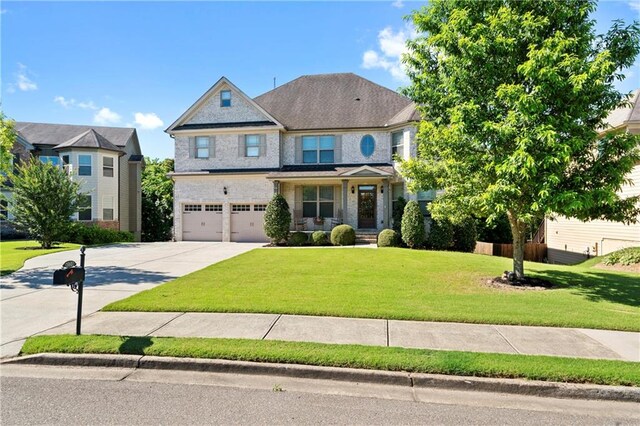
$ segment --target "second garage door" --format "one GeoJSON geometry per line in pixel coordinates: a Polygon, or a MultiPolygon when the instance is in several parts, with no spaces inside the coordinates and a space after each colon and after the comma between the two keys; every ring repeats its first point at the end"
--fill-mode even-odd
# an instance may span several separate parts
{"type": "Polygon", "coordinates": [[[231,241],[238,242],[264,242],[269,240],[264,232],[264,216],[266,208],[266,204],[231,204],[231,241]]]}
{"type": "Polygon", "coordinates": [[[183,240],[188,241],[222,241],[222,204],[185,204],[183,207],[182,216],[183,240]]]}

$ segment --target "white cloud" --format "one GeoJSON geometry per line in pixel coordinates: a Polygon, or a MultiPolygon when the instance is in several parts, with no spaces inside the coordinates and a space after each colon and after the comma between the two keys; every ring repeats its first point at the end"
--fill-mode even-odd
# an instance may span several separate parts
{"type": "Polygon", "coordinates": [[[395,0],[392,4],[393,7],[400,8],[404,7],[404,3],[403,0],[395,0]]]}
{"type": "Polygon", "coordinates": [[[111,124],[115,124],[120,122],[122,118],[120,115],[106,107],[103,107],[95,114],[93,120],[96,124],[105,125],[111,124]]]}
{"type": "Polygon", "coordinates": [[[629,0],[628,2],[628,6],[633,10],[640,12],[640,0],[629,0]]]}
{"type": "Polygon", "coordinates": [[[93,101],[83,101],[79,102],[72,98],[68,99],[62,96],[56,96],[53,101],[66,108],[76,107],[81,109],[92,110],[98,110],[99,108],[95,105],[93,101]]]}
{"type": "Polygon", "coordinates": [[[99,109],[94,103],[93,101],[88,101],[86,102],[79,102],[75,105],[79,108],[84,109],[95,110],[99,109]]]}
{"type": "Polygon", "coordinates": [[[162,120],[154,113],[144,113],[138,112],[134,114],[135,120],[135,124],[142,129],[147,130],[152,130],[160,127],[164,124],[162,120]]]}
{"type": "Polygon", "coordinates": [[[17,64],[19,69],[16,75],[16,81],[14,87],[16,87],[22,91],[32,91],[37,90],[38,87],[36,83],[31,80],[27,74],[30,73],[26,66],[20,63],[17,64]]]}
{"type": "Polygon", "coordinates": [[[396,32],[390,27],[386,27],[378,33],[378,41],[380,52],[373,50],[366,51],[363,55],[362,67],[366,69],[380,68],[386,70],[397,80],[406,82],[407,78],[404,66],[401,62],[402,55],[407,52],[406,41],[416,36],[415,30],[409,26],[396,32]]]}

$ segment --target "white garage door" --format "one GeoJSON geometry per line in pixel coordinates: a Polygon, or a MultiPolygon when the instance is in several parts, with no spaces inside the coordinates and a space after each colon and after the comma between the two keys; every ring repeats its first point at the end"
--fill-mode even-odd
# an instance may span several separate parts
{"type": "Polygon", "coordinates": [[[231,241],[238,242],[264,242],[269,240],[264,232],[264,215],[266,208],[266,204],[233,204],[231,207],[231,241]]]}
{"type": "Polygon", "coordinates": [[[222,204],[183,204],[182,218],[183,240],[188,241],[222,241],[222,204]]]}

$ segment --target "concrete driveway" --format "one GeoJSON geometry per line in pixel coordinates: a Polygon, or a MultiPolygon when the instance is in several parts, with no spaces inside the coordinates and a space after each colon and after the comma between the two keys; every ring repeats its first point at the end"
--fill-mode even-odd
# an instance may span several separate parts
{"type": "MultiPolygon", "coordinates": [[[[97,311],[105,305],[218,262],[264,245],[259,243],[164,242],[155,243],[134,243],[88,248],[86,252],[86,277],[83,301],[83,316],[97,311]]],[[[67,260],[75,260],[79,265],[79,250],[75,250],[41,256],[28,260],[22,269],[2,278],[0,282],[0,357],[17,356],[25,338],[76,319],[77,295],[66,286],[55,286],[51,285],[53,272],[67,260]]]]}

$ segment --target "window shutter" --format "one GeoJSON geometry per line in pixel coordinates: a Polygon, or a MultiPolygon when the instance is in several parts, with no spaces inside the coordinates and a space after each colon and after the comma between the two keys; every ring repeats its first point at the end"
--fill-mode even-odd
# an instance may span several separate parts
{"type": "Polygon", "coordinates": [[[259,140],[260,146],[259,151],[259,156],[264,157],[262,156],[266,156],[266,136],[265,134],[261,134],[260,136],[259,134],[259,140]]]}
{"type": "Polygon", "coordinates": [[[342,135],[335,135],[334,156],[334,163],[341,163],[342,161],[342,135]]]}
{"type": "Polygon", "coordinates": [[[342,191],[342,187],[340,186],[335,186],[334,189],[334,217],[338,217],[338,212],[342,207],[342,197],[341,193],[342,191]]]}
{"type": "Polygon", "coordinates": [[[300,136],[296,136],[295,139],[295,163],[297,164],[301,164],[303,160],[302,157],[303,157],[302,146],[302,140],[300,136]]]}
{"type": "Polygon", "coordinates": [[[213,135],[209,136],[209,158],[215,158],[215,137],[216,136],[213,135]]]}
{"type": "Polygon", "coordinates": [[[188,138],[189,148],[189,158],[195,158],[196,156],[195,138],[194,137],[190,137],[188,138]]]}
{"type": "Polygon", "coordinates": [[[295,186],[295,190],[294,209],[299,211],[301,216],[302,215],[303,203],[303,187],[301,186],[295,186]]]}
{"type": "Polygon", "coordinates": [[[244,145],[245,139],[245,135],[238,135],[238,157],[245,157],[245,143],[244,145]]]}

